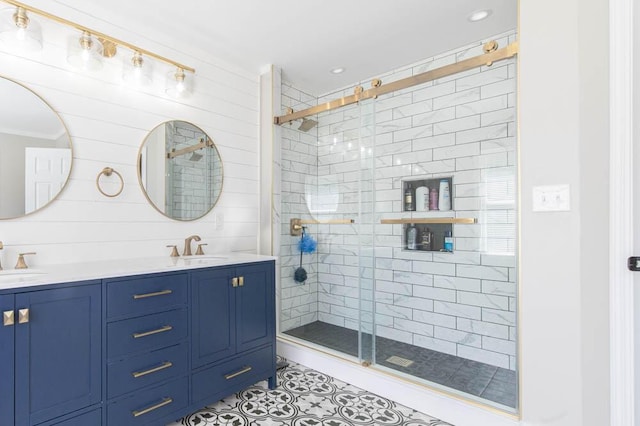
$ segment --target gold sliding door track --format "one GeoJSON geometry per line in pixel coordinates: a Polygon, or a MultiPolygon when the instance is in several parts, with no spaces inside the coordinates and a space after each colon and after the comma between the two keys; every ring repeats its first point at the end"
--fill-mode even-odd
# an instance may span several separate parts
{"type": "Polygon", "coordinates": [[[515,56],[519,51],[518,41],[498,50],[496,41],[490,41],[484,45],[485,54],[481,55],[406,78],[384,85],[377,79],[372,81],[372,88],[365,90],[360,86],[356,87],[354,94],[319,105],[281,116],[274,117],[274,124],[281,125],[305,117],[339,108],[366,99],[374,98],[378,96],[421,84],[484,65],[489,66],[494,62],[515,56]]]}

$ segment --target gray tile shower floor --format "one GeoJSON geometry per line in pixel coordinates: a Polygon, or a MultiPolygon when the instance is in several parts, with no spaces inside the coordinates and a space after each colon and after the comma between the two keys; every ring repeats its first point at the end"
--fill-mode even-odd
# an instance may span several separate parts
{"type": "MultiPolygon", "coordinates": [[[[392,369],[482,398],[512,408],[516,408],[517,383],[514,371],[400,342],[380,337],[376,337],[376,363],[392,369]],[[393,355],[414,362],[410,365],[405,367],[386,361],[393,355]]],[[[357,331],[318,321],[290,330],[283,333],[353,356],[358,356],[358,336],[357,331]]],[[[372,335],[363,335],[363,353],[371,353],[372,335]]]]}
{"type": "Polygon", "coordinates": [[[289,366],[278,371],[278,388],[270,391],[264,381],[207,407],[168,426],[228,426],[346,426],[369,425],[379,426],[388,425],[419,426],[454,426],[447,423],[346,383],[293,362],[289,362],[289,366]]]}

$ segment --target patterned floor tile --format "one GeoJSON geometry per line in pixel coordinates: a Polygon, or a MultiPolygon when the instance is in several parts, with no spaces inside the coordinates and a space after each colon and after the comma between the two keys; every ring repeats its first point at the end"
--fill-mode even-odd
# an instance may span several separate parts
{"type": "Polygon", "coordinates": [[[358,426],[368,425],[373,426],[395,425],[408,426],[454,426],[450,424],[396,403],[388,399],[366,391],[301,365],[289,361],[289,366],[278,371],[278,387],[274,390],[269,390],[265,381],[224,399],[182,419],[168,426],[358,426]]]}

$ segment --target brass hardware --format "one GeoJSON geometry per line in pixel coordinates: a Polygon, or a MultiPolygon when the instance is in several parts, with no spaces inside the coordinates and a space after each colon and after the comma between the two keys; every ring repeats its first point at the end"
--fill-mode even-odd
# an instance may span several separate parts
{"type": "Polygon", "coordinates": [[[371,361],[367,360],[363,360],[365,361],[362,361],[361,365],[365,367],[370,367],[371,365],[371,361]]]}
{"type": "Polygon", "coordinates": [[[195,254],[198,255],[204,255],[203,248],[201,247],[208,245],[207,243],[201,243],[203,244],[198,244],[198,246],[195,254]]]}
{"type": "Polygon", "coordinates": [[[102,44],[103,49],[102,50],[102,56],[106,58],[111,58],[116,55],[117,51],[117,44],[111,41],[101,37],[97,37],[98,41],[102,44]]]}
{"type": "Polygon", "coordinates": [[[354,89],[354,96],[358,99],[360,99],[361,96],[364,91],[364,88],[361,86],[356,86],[354,89]]]}
{"type": "Polygon", "coordinates": [[[473,224],[477,223],[477,218],[403,218],[401,219],[381,219],[381,224],[408,224],[412,223],[417,224],[473,224]]]}
{"type": "Polygon", "coordinates": [[[172,247],[172,251],[171,252],[170,257],[178,257],[180,256],[178,252],[177,247],[176,245],[168,245],[165,247],[170,248],[172,247]]]}
{"type": "MultiPolygon", "coordinates": [[[[177,62],[162,56],[136,46],[132,44],[93,30],[69,20],[57,16],[36,8],[14,0],[4,0],[4,2],[23,9],[64,25],[75,28],[80,31],[86,31],[92,34],[102,42],[104,47],[104,39],[115,45],[119,45],[148,56],[183,69],[190,72],[195,73],[195,69],[181,64],[177,62]]],[[[115,54],[115,50],[112,55],[115,54]]]]}
{"type": "Polygon", "coordinates": [[[290,220],[290,235],[295,236],[300,236],[302,232],[302,223],[301,219],[297,218],[294,218],[290,220]]]}
{"type": "Polygon", "coordinates": [[[3,314],[3,325],[6,326],[10,326],[15,324],[14,312],[15,311],[12,310],[8,311],[4,311],[3,314]]]}
{"type": "Polygon", "coordinates": [[[201,138],[199,143],[190,147],[183,148],[178,150],[173,150],[170,152],[166,153],[166,159],[170,159],[189,153],[193,152],[200,149],[207,148],[213,148],[214,144],[212,140],[208,138],[201,138]]]}
{"type": "Polygon", "coordinates": [[[132,336],[135,340],[136,339],[149,336],[160,333],[171,331],[173,327],[169,325],[167,325],[157,329],[145,332],[134,333],[132,336]]]}
{"type": "Polygon", "coordinates": [[[226,380],[229,380],[243,374],[248,372],[252,370],[252,368],[251,366],[248,366],[244,367],[240,370],[236,372],[229,374],[228,374],[224,376],[226,380]]]}
{"type": "Polygon", "coordinates": [[[232,278],[232,287],[234,287],[234,288],[238,286],[238,279],[239,278],[236,277],[232,278]]]}
{"type": "Polygon", "coordinates": [[[159,296],[172,294],[172,290],[168,289],[161,291],[143,294],[134,294],[132,298],[136,300],[140,299],[144,299],[146,298],[159,296]]]}
{"type": "MultiPolygon", "coordinates": [[[[498,43],[494,40],[492,40],[484,44],[483,49],[483,50],[486,54],[495,51],[498,47],[498,43]]],[[[493,61],[488,61],[485,66],[491,66],[493,63],[493,61]]]]}
{"type": "Polygon", "coordinates": [[[114,169],[110,167],[105,167],[97,176],[96,181],[96,185],[100,193],[107,197],[113,198],[118,196],[123,191],[124,185],[124,181],[122,175],[114,169]],[[109,194],[104,191],[103,190],[100,185],[100,179],[103,174],[108,177],[115,173],[117,175],[120,181],[120,187],[118,191],[112,194],[109,194]]]}
{"type": "Polygon", "coordinates": [[[243,285],[244,287],[244,277],[242,276],[241,275],[238,279],[238,286],[242,287],[243,285]]]}
{"type": "Polygon", "coordinates": [[[28,323],[29,321],[29,309],[27,308],[25,309],[20,309],[18,312],[18,323],[21,324],[28,323]]]}
{"type": "Polygon", "coordinates": [[[284,123],[320,113],[336,109],[348,105],[353,104],[361,100],[371,98],[421,84],[484,65],[488,62],[493,62],[513,57],[518,54],[519,48],[518,42],[514,42],[503,48],[489,53],[464,60],[432,70],[373,88],[367,90],[360,94],[356,94],[333,100],[332,101],[282,116],[278,116],[274,117],[274,124],[280,125],[284,123]]]}
{"type": "Polygon", "coordinates": [[[168,361],[166,362],[165,362],[159,366],[147,370],[136,372],[131,373],[134,378],[138,378],[169,368],[173,366],[173,362],[168,361]]]}
{"type": "Polygon", "coordinates": [[[15,264],[15,269],[28,269],[28,266],[25,261],[24,256],[29,255],[34,255],[37,253],[35,252],[29,252],[27,253],[19,253],[16,265],[15,264]]]}
{"type": "Polygon", "coordinates": [[[185,244],[183,252],[183,256],[190,256],[192,255],[191,246],[191,241],[193,240],[197,241],[201,241],[201,238],[197,235],[193,235],[185,239],[185,244]]]}
{"type": "Polygon", "coordinates": [[[159,403],[139,411],[138,410],[132,411],[132,414],[135,418],[153,411],[170,404],[173,402],[173,398],[166,397],[159,403]]]}
{"type": "Polygon", "coordinates": [[[371,82],[371,86],[372,88],[376,87],[380,87],[382,83],[382,80],[380,79],[373,79],[371,82]]]}

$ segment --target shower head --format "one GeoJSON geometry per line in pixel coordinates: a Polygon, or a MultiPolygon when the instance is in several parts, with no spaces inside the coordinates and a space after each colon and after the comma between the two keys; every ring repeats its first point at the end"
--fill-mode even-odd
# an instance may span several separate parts
{"type": "Polygon", "coordinates": [[[193,152],[190,158],[189,157],[189,161],[193,161],[195,162],[200,160],[203,156],[203,155],[197,152],[193,152]]]}
{"type": "Polygon", "coordinates": [[[317,121],[310,119],[302,118],[302,122],[298,128],[298,130],[303,130],[301,131],[307,132],[317,125],[318,123],[317,121]]]}

